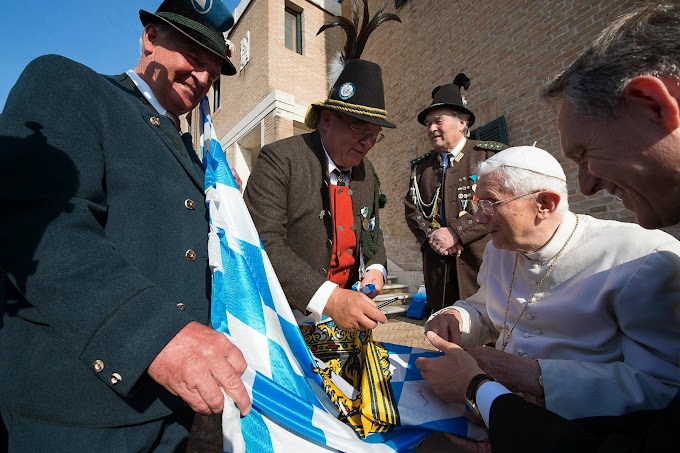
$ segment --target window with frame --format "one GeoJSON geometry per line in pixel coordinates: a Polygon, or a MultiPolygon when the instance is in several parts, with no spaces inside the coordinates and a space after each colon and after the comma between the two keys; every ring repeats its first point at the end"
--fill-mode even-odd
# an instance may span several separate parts
{"type": "Polygon", "coordinates": [[[217,79],[213,84],[213,111],[215,111],[219,108],[221,100],[220,83],[220,79],[217,79]]]}
{"type": "Polygon", "coordinates": [[[284,12],[285,16],[285,47],[292,50],[301,55],[302,55],[302,13],[287,5],[284,12]]]}

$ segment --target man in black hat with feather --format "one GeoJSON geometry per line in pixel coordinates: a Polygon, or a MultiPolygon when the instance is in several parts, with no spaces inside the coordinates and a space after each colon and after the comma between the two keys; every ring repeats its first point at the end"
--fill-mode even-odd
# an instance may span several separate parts
{"type": "Polygon", "coordinates": [[[0,200],[11,215],[0,216],[0,409],[9,433],[9,450],[19,452],[55,451],[182,451],[195,413],[221,413],[225,403],[221,390],[232,397],[244,415],[251,403],[239,376],[247,367],[241,352],[221,334],[208,327],[210,307],[206,209],[204,201],[204,172],[188,134],[180,135],[178,117],[195,108],[218,76],[235,74],[222,33],[234,24],[230,12],[216,18],[195,9],[196,2],[165,0],[154,14],[142,10],[142,53],[136,67],[119,76],[105,76],[63,57],[48,54],[29,64],[10,93],[0,120],[0,200]]]}
{"type": "Polygon", "coordinates": [[[472,201],[475,196],[477,164],[505,148],[504,144],[496,142],[468,140],[469,128],[475,123],[475,115],[469,110],[460,90],[469,88],[470,80],[465,74],[459,73],[452,83],[436,87],[432,93],[432,104],[418,113],[418,122],[426,127],[433,150],[411,161],[410,188],[404,200],[406,222],[421,246],[424,278],[426,289],[428,314],[450,305],[457,300],[466,298],[474,294],[479,288],[476,281],[488,237],[485,229],[473,222],[472,201]]]}
{"type": "Polygon", "coordinates": [[[384,4],[369,23],[366,2],[362,30],[358,33],[358,2],[354,1],[354,21],[336,16],[318,31],[337,25],[343,27],[348,35],[347,44],[336,65],[340,70],[325,101],[314,103],[308,110],[305,123],[313,132],[281,140],[262,147],[244,192],[244,198],[283,289],[313,352],[323,360],[323,346],[316,347],[310,343],[318,329],[325,329],[323,336],[334,340],[341,337],[350,350],[331,348],[334,358],[339,355],[342,369],[353,368],[358,374],[361,364],[356,358],[353,338],[366,338],[362,333],[387,321],[372,299],[381,292],[386,278],[386,255],[379,220],[379,210],[384,203],[377,175],[365,155],[383,138],[382,128],[395,128],[387,119],[380,65],[359,58],[370,31],[386,20],[399,20],[394,14],[382,14],[384,4]],[[318,323],[330,317],[335,324],[318,323]]]}

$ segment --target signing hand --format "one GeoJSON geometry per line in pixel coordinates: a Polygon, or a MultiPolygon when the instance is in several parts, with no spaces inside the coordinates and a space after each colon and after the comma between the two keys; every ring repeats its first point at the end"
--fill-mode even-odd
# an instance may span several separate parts
{"type": "Polygon", "coordinates": [[[432,231],[428,237],[430,247],[437,253],[444,256],[454,256],[452,255],[460,256],[463,250],[462,246],[460,243],[460,239],[456,232],[450,227],[443,227],[432,231]]]}
{"type": "Polygon", "coordinates": [[[387,320],[385,315],[379,310],[371,299],[359,291],[344,289],[338,287],[334,289],[324,309],[324,313],[332,318],[336,325],[342,329],[347,331],[366,330],[375,328],[378,323],[385,323],[387,320]]]}
{"type": "Polygon", "coordinates": [[[415,364],[421,371],[423,378],[429,382],[435,392],[442,400],[453,403],[464,403],[467,388],[473,377],[483,372],[473,357],[468,354],[456,344],[444,340],[435,333],[430,331],[426,334],[433,346],[442,351],[445,355],[434,358],[418,358],[415,364]]]}
{"type": "Polygon", "coordinates": [[[537,398],[543,398],[543,389],[538,383],[538,379],[541,373],[539,364],[536,360],[523,357],[501,351],[492,347],[484,346],[468,350],[469,355],[474,357],[479,365],[485,373],[495,377],[500,382],[513,392],[517,392],[531,395],[537,398]]]}
{"type": "Polygon", "coordinates": [[[435,333],[443,339],[450,342],[460,345],[461,343],[461,337],[462,317],[459,311],[455,310],[449,310],[436,316],[427,322],[427,330],[435,333]]]}
{"type": "Polygon", "coordinates": [[[239,349],[228,340],[225,335],[197,322],[190,322],[165,346],[150,365],[147,371],[150,377],[163,386],[171,393],[180,397],[195,411],[201,414],[221,413],[224,406],[224,399],[220,387],[234,400],[243,416],[250,412],[251,404],[247,391],[240,378],[246,367],[246,362],[239,349]]]}

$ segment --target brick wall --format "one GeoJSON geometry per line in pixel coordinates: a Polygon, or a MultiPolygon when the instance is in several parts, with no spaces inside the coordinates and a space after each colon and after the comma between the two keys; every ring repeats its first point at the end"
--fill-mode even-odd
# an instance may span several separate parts
{"type": "MultiPolygon", "coordinates": [[[[421,269],[420,255],[414,238],[404,221],[402,200],[408,188],[409,161],[430,150],[425,128],[416,121],[417,112],[431,103],[431,91],[436,86],[451,82],[458,72],[465,72],[472,80],[470,91],[464,92],[469,107],[477,116],[476,126],[481,126],[500,115],[505,115],[510,145],[536,144],[555,155],[564,166],[570,185],[570,204],[574,212],[632,222],[634,217],[613,197],[607,195],[585,198],[577,189],[575,165],[561,157],[556,126],[557,111],[554,106],[546,105],[538,98],[539,89],[545,81],[572,61],[583,46],[592,40],[611,19],[631,9],[635,2],[630,0],[593,1],[589,0],[499,1],[452,0],[438,1],[408,0],[396,11],[393,0],[389,0],[386,11],[398,13],[403,23],[388,22],[375,31],[363,56],[380,64],[383,70],[388,117],[399,127],[386,131],[386,138],[370,152],[369,157],[380,174],[383,190],[389,201],[381,217],[389,257],[399,266],[408,270],[421,269]]],[[[369,0],[371,12],[377,9],[379,0],[369,0]]],[[[676,227],[671,233],[680,233],[676,227]]]]}
{"type": "MultiPolygon", "coordinates": [[[[232,59],[238,71],[240,59],[240,41],[250,30],[250,62],[235,75],[221,78],[222,105],[213,116],[215,127],[220,136],[228,131],[273,90],[277,89],[293,95],[296,104],[306,106],[315,101],[324,100],[328,91],[326,74],[329,59],[343,47],[344,32],[332,29],[316,37],[316,32],[331,16],[315,4],[305,0],[251,0],[246,10],[230,33],[228,38],[237,46],[232,59]],[[302,12],[302,55],[285,47],[284,36],[284,10],[287,5],[302,12]]],[[[289,124],[282,129],[282,135],[265,129],[265,145],[271,139],[292,136],[292,120],[289,124]]],[[[276,126],[276,121],[269,119],[264,125],[276,126]]]]}
{"type": "MultiPolygon", "coordinates": [[[[248,6],[246,11],[229,34],[229,38],[236,47],[232,60],[237,69],[237,74],[233,76],[222,76],[220,81],[221,87],[221,107],[213,114],[213,121],[218,134],[226,132],[245,116],[249,113],[251,109],[269,93],[270,87],[268,56],[269,37],[270,3],[274,0],[252,0],[248,6]],[[240,41],[250,30],[250,60],[243,70],[239,71],[240,55],[240,41]]],[[[211,92],[208,99],[212,99],[211,92]]]]}

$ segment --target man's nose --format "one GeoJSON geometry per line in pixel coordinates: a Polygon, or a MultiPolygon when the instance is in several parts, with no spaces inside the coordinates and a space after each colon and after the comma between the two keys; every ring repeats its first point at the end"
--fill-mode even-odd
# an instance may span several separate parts
{"type": "Polygon", "coordinates": [[[210,82],[211,76],[208,70],[194,70],[194,75],[200,84],[204,86],[208,86],[212,83],[210,82]]]}
{"type": "Polygon", "coordinates": [[[600,183],[600,179],[592,175],[589,170],[587,163],[580,163],[578,166],[578,178],[579,186],[580,190],[584,195],[589,196],[594,194],[601,190],[600,183]]]}

